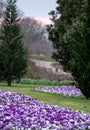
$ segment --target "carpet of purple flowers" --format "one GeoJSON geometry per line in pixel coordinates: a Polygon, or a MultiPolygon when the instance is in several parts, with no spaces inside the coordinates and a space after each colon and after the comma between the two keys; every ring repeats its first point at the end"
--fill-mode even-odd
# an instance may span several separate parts
{"type": "Polygon", "coordinates": [[[68,108],[64,108],[47,104],[43,103],[38,100],[25,95],[19,94],[12,92],[8,92],[0,90],[0,130],[86,130],[86,129],[90,130],[90,114],[88,114],[78,111],[73,111],[72,109],[68,108]]]}
{"type": "Polygon", "coordinates": [[[72,96],[77,97],[78,96],[82,96],[82,94],[80,90],[81,89],[79,89],[74,86],[60,86],[58,87],[41,87],[35,88],[35,90],[47,92],[53,93],[62,94],[66,96],[72,96]]]}

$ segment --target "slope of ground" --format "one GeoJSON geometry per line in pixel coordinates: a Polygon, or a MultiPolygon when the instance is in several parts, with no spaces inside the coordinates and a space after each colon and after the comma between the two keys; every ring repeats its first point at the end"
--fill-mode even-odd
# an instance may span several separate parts
{"type": "Polygon", "coordinates": [[[30,61],[30,66],[32,69],[33,73],[35,73],[40,79],[44,79],[57,80],[59,81],[64,80],[68,80],[72,79],[72,77],[70,73],[68,71],[68,73],[63,70],[63,66],[56,62],[48,62],[32,59],[30,61]]]}

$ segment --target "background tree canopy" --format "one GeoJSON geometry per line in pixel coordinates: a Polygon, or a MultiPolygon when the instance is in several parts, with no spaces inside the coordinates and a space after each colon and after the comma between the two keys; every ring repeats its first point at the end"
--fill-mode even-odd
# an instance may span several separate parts
{"type": "Polygon", "coordinates": [[[3,0],[0,0],[0,18],[3,17],[4,13],[5,4],[3,0]]]}
{"type": "Polygon", "coordinates": [[[20,20],[20,22],[21,30],[24,35],[23,39],[24,45],[27,49],[29,54],[29,55],[34,54],[39,54],[43,53],[43,54],[47,52],[48,53],[52,53],[53,51],[52,43],[48,40],[48,35],[45,25],[44,25],[40,22],[36,20],[33,18],[26,17],[20,20]]]}

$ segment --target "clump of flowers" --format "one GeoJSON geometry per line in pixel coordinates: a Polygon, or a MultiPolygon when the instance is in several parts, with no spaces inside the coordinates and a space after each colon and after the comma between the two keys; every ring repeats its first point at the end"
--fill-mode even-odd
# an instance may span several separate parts
{"type": "Polygon", "coordinates": [[[36,99],[20,94],[9,92],[4,91],[0,90],[0,130],[83,130],[90,129],[90,114],[87,114],[80,111],[73,111],[72,109],[68,108],[64,108],[56,106],[43,103],[36,99]]]}
{"type": "Polygon", "coordinates": [[[81,89],[79,89],[74,86],[60,86],[58,87],[41,87],[35,88],[35,90],[47,92],[59,94],[62,94],[66,96],[72,96],[77,97],[78,96],[82,96],[82,94],[80,90],[81,89]]]}

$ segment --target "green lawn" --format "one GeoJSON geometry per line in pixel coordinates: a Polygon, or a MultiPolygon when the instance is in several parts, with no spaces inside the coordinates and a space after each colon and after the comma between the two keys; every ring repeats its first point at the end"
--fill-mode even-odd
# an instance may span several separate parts
{"type": "Polygon", "coordinates": [[[54,62],[55,60],[53,58],[46,56],[34,55],[32,55],[31,58],[37,60],[49,62],[54,62]]]}
{"type": "Polygon", "coordinates": [[[32,97],[36,98],[46,103],[51,104],[57,105],[63,107],[69,107],[73,109],[74,110],[80,110],[85,112],[90,113],[90,100],[87,100],[83,97],[76,97],[78,98],[72,97],[68,97],[57,94],[53,94],[44,92],[41,92],[33,90],[33,88],[38,87],[37,85],[20,84],[14,84],[10,87],[9,87],[4,83],[0,83],[0,89],[5,90],[11,91],[13,92],[24,93],[22,94],[28,95],[32,97]]]}

